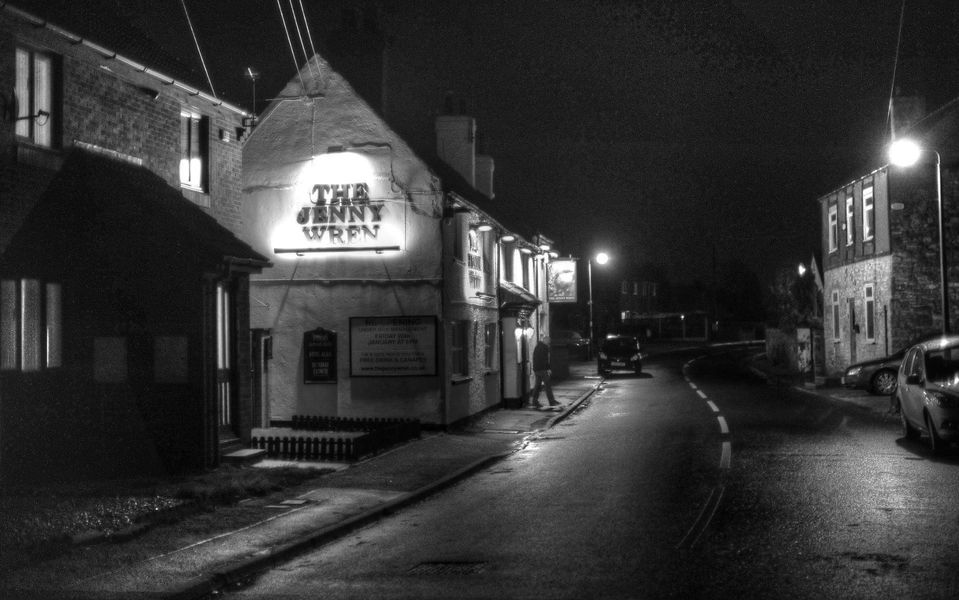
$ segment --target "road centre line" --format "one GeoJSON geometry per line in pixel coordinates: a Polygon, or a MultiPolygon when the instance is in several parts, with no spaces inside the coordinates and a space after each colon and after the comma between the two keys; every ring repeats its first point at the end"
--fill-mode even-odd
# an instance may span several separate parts
{"type": "Polygon", "coordinates": [[[723,416],[718,416],[717,421],[719,422],[721,433],[725,435],[729,433],[729,428],[727,422],[723,416]]]}
{"type": "Polygon", "coordinates": [[[721,444],[721,455],[719,463],[719,468],[722,473],[720,483],[714,487],[697,517],[685,535],[676,546],[677,549],[690,548],[696,545],[709,526],[722,500],[725,490],[724,480],[731,466],[732,446],[728,438],[730,432],[728,424],[718,405],[714,402],[692,382],[688,375],[687,370],[695,360],[705,357],[700,357],[690,361],[684,365],[683,372],[684,378],[690,386],[700,397],[704,399],[716,418],[722,435],[727,437],[721,444]]]}

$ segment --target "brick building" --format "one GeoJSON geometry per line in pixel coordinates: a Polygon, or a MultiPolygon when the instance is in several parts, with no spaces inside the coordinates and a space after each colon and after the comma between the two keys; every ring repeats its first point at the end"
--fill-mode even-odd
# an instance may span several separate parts
{"type": "Polygon", "coordinates": [[[194,469],[217,464],[224,444],[243,439],[255,423],[250,367],[248,277],[269,263],[230,232],[239,227],[244,112],[187,82],[195,75],[122,21],[113,2],[53,3],[25,0],[0,5],[0,338],[0,474],[6,480],[194,469]]]}
{"type": "Polygon", "coordinates": [[[954,101],[921,119],[907,129],[898,127],[897,134],[915,139],[927,150],[921,162],[913,167],[883,166],[818,198],[821,217],[824,292],[824,328],[827,370],[831,373],[841,372],[849,364],[890,354],[917,337],[942,329],[936,173],[936,151],[940,156],[951,320],[955,323],[959,270],[955,242],[959,237],[959,179],[957,144],[959,129],[959,103],[954,101]]]}

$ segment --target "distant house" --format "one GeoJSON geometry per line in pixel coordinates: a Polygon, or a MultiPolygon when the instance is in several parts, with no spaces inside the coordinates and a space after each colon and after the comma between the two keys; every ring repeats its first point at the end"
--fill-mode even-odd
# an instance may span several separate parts
{"type": "Polygon", "coordinates": [[[187,83],[190,73],[119,21],[111,2],[59,3],[55,12],[42,2],[25,1],[30,10],[7,3],[0,5],[0,412],[0,474],[4,481],[192,470],[218,465],[221,451],[248,436],[256,416],[250,370],[248,277],[270,263],[226,227],[239,225],[241,149],[245,112],[187,83]]]}
{"type": "Polygon", "coordinates": [[[889,354],[918,336],[942,328],[936,176],[936,151],[941,158],[942,190],[951,315],[950,320],[955,322],[959,271],[956,251],[959,238],[959,143],[959,102],[955,101],[919,120],[907,130],[899,130],[900,135],[914,138],[927,150],[921,162],[910,168],[884,165],[818,198],[821,220],[824,292],[824,328],[827,368],[830,372],[840,372],[849,364],[889,354]]]}

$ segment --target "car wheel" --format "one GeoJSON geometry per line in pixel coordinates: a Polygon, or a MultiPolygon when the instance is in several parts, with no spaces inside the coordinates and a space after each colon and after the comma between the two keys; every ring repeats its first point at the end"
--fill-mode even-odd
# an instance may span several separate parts
{"type": "Polygon", "coordinates": [[[919,431],[910,424],[905,415],[905,412],[900,403],[900,411],[901,429],[903,437],[909,440],[914,440],[919,438],[919,431]]]}
{"type": "Polygon", "coordinates": [[[927,412],[926,417],[926,425],[928,430],[930,449],[934,455],[938,455],[942,454],[946,446],[939,436],[934,426],[931,416],[927,412]]]}
{"type": "Polygon", "coordinates": [[[884,369],[877,372],[873,377],[870,383],[870,392],[876,395],[891,395],[896,391],[897,385],[897,374],[890,370],[884,369]]]}

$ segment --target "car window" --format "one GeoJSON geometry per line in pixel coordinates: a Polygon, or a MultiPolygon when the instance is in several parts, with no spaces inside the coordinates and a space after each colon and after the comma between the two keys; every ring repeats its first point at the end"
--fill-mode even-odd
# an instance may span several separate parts
{"type": "Polygon", "coordinates": [[[919,349],[912,349],[907,356],[904,362],[905,366],[905,372],[907,376],[920,375],[919,363],[916,359],[916,357],[919,353],[919,349]]]}
{"type": "Polygon", "coordinates": [[[633,338],[612,338],[604,341],[603,348],[608,351],[635,350],[639,343],[633,338]]]}
{"type": "Polygon", "coordinates": [[[932,350],[926,353],[924,362],[925,376],[926,381],[939,385],[946,386],[954,386],[959,385],[959,348],[955,347],[949,347],[932,350]]]}

